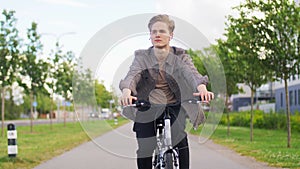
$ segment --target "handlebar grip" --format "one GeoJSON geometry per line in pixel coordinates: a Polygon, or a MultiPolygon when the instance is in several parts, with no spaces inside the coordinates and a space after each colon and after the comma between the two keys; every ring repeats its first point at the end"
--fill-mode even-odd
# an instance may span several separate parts
{"type": "Polygon", "coordinates": [[[132,107],[140,109],[145,109],[146,107],[146,109],[150,108],[150,103],[146,101],[140,100],[133,100],[132,104],[124,107],[132,107]]]}
{"type": "Polygon", "coordinates": [[[203,104],[209,104],[209,102],[205,101],[203,101],[200,99],[201,100],[197,99],[189,99],[182,102],[186,102],[192,104],[200,104],[198,103],[203,104]]]}
{"type": "Polygon", "coordinates": [[[141,107],[145,104],[141,102],[142,103],[138,102],[131,105],[134,107],[138,107],[136,108],[141,107]]]}

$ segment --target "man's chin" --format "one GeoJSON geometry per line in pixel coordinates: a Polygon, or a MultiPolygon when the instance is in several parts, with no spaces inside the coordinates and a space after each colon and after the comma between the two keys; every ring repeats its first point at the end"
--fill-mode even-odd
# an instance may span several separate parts
{"type": "Polygon", "coordinates": [[[165,45],[154,45],[154,48],[162,50],[165,49],[167,49],[167,46],[165,45]]]}

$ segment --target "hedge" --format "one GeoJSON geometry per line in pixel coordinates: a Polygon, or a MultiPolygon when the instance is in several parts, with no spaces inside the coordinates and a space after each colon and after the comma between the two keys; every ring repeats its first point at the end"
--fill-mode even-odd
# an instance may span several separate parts
{"type": "MultiPolygon", "coordinates": [[[[263,111],[259,110],[254,110],[253,112],[254,116],[253,121],[254,128],[271,129],[282,129],[286,130],[287,126],[287,121],[286,114],[281,112],[277,112],[264,113],[263,111]]],[[[230,119],[229,119],[231,127],[232,126],[238,126],[249,127],[250,125],[250,111],[244,111],[242,112],[230,112],[229,115],[230,119]]],[[[300,132],[300,116],[299,112],[297,112],[293,115],[291,115],[291,127],[293,131],[297,131],[300,132]]],[[[227,117],[226,113],[224,113],[220,122],[220,124],[227,125],[227,117]]]]}

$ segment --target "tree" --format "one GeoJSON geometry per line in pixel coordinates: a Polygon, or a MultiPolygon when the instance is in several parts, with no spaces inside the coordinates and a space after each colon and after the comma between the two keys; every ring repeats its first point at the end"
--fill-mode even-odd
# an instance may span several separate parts
{"type": "Polygon", "coordinates": [[[6,91],[6,95],[5,97],[7,101],[5,103],[5,109],[6,107],[5,115],[5,119],[9,119],[11,120],[16,119],[20,117],[21,112],[24,112],[24,108],[26,107],[24,104],[24,99],[23,88],[19,87],[17,82],[13,82],[13,83],[6,91]]]}
{"type": "Polygon", "coordinates": [[[84,120],[84,116],[83,116],[86,111],[85,109],[88,109],[92,107],[97,105],[95,98],[94,85],[95,85],[94,81],[95,81],[92,77],[92,72],[89,68],[84,68],[80,62],[81,60],[79,59],[78,63],[74,72],[73,77],[72,85],[73,95],[74,108],[75,108],[78,114],[76,115],[80,116],[79,112],[81,112],[82,120],[84,120]]]}
{"type": "Polygon", "coordinates": [[[217,52],[217,46],[215,45],[210,45],[210,46],[201,50],[192,51],[191,48],[188,52],[188,53],[191,57],[194,64],[198,71],[201,75],[207,75],[210,81],[207,87],[208,90],[214,90],[215,95],[224,95],[225,89],[224,73],[223,66],[217,52]],[[214,80],[218,80],[216,79],[220,80],[218,83],[214,80]]]}
{"type": "Polygon", "coordinates": [[[291,135],[290,112],[288,83],[288,79],[292,76],[299,74],[299,70],[300,59],[299,55],[300,47],[300,6],[295,4],[295,1],[285,0],[263,1],[251,1],[247,0],[248,3],[240,7],[248,10],[250,12],[257,12],[262,13],[264,17],[256,24],[255,31],[261,40],[259,45],[261,46],[262,52],[261,56],[266,60],[268,69],[273,73],[274,77],[278,80],[284,80],[285,88],[286,104],[287,126],[287,147],[291,147],[291,135]]]}
{"type": "Polygon", "coordinates": [[[202,61],[205,59],[203,54],[200,50],[194,51],[190,49],[189,48],[188,53],[191,57],[194,64],[196,68],[201,75],[207,75],[207,71],[202,61]]]}
{"type": "Polygon", "coordinates": [[[192,51],[190,49],[189,53],[193,60],[194,64],[198,70],[200,74],[208,76],[209,80],[208,84],[207,89],[215,93],[215,99],[210,102],[210,110],[206,117],[206,121],[200,134],[200,137],[207,138],[213,133],[217,126],[223,114],[224,109],[225,105],[226,83],[225,75],[223,66],[217,52],[217,45],[210,45],[209,47],[201,49],[202,50],[192,51]]]}
{"type": "MultiPolygon", "coordinates": [[[[58,69],[56,72],[56,81],[57,79],[56,86],[56,92],[64,97],[65,99],[64,109],[65,109],[67,100],[68,101],[70,101],[73,99],[72,94],[72,81],[74,69],[75,66],[73,61],[75,57],[73,52],[69,51],[61,58],[62,63],[59,64],[58,69]]],[[[64,125],[66,125],[66,114],[64,111],[64,125]]]]}
{"type": "Polygon", "coordinates": [[[30,27],[27,31],[27,38],[28,40],[24,47],[26,47],[23,53],[22,62],[22,67],[21,74],[22,76],[20,80],[22,85],[25,89],[26,93],[30,95],[31,105],[30,118],[31,116],[30,124],[31,132],[33,132],[33,106],[34,98],[40,90],[41,91],[46,90],[44,89],[44,85],[47,75],[48,74],[44,71],[49,69],[48,68],[48,63],[47,63],[42,59],[37,57],[42,48],[42,45],[40,41],[40,36],[37,32],[37,25],[34,21],[30,27]]]}
{"type": "MultiPolygon", "coordinates": [[[[251,90],[251,106],[250,129],[250,141],[254,140],[253,139],[253,115],[254,93],[256,93],[256,89],[267,82],[270,78],[271,75],[265,65],[266,64],[264,59],[260,57],[261,52],[261,48],[260,43],[262,39],[257,33],[258,32],[257,28],[261,27],[262,19],[245,9],[243,4],[236,8],[239,12],[239,17],[235,18],[231,16],[228,17],[228,28],[226,28],[227,43],[230,53],[239,65],[238,70],[242,82],[249,86],[251,90]]],[[[247,3],[251,3],[248,0],[247,3]]]]}
{"type": "Polygon", "coordinates": [[[5,98],[5,109],[6,107],[5,114],[5,119],[7,119],[12,120],[17,118],[20,117],[20,112],[24,111],[22,106],[21,105],[23,101],[24,100],[20,100],[16,99],[15,91],[16,85],[16,83],[13,83],[13,85],[6,89],[5,98]]]}
{"type": "Polygon", "coordinates": [[[229,137],[230,133],[230,124],[229,105],[229,99],[233,94],[237,94],[242,91],[237,86],[239,79],[239,72],[237,70],[239,66],[237,60],[231,58],[233,57],[229,54],[228,44],[225,43],[227,42],[220,39],[216,42],[218,42],[217,49],[218,56],[219,56],[223,65],[226,78],[226,94],[225,99],[226,109],[225,109],[227,116],[227,134],[229,137]]]}
{"type": "Polygon", "coordinates": [[[48,95],[42,92],[38,92],[37,95],[36,99],[37,103],[37,109],[41,116],[41,114],[48,114],[49,111],[50,113],[51,105],[54,103],[52,103],[53,101],[48,95]]]}
{"type": "Polygon", "coordinates": [[[1,68],[0,77],[0,84],[2,100],[2,112],[1,110],[2,116],[1,115],[2,123],[2,130],[1,134],[3,138],[4,134],[4,122],[5,116],[4,118],[5,108],[5,96],[6,90],[16,79],[16,71],[18,67],[18,63],[19,49],[20,45],[19,42],[18,31],[16,28],[16,20],[17,20],[14,15],[15,11],[11,11],[3,10],[2,14],[4,18],[3,20],[0,20],[0,70],[1,68]]]}
{"type": "Polygon", "coordinates": [[[106,90],[105,86],[101,83],[99,83],[96,79],[95,84],[95,94],[97,105],[102,107],[103,108],[108,108],[110,104],[109,101],[113,99],[112,93],[106,90]]]}
{"type": "MultiPolygon", "coordinates": [[[[62,56],[62,51],[58,41],[57,41],[55,45],[56,49],[54,50],[52,50],[52,54],[49,54],[52,56],[53,54],[53,58],[50,57],[46,60],[48,60],[48,70],[46,71],[47,73],[47,77],[46,81],[45,86],[47,89],[49,97],[53,100],[54,98],[54,93],[58,90],[56,85],[57,81],[58,73],[59,61],[61,60],[62,56]]],[[[52,122],[53,116],[52,118],[53,112],[53,102],[51,102],[50,108],[50,112],[49,116],[50,120],[50,127],[52,130],[52,122]]],[[[58,108],[59,110],[59,107],[58,108]]]]}

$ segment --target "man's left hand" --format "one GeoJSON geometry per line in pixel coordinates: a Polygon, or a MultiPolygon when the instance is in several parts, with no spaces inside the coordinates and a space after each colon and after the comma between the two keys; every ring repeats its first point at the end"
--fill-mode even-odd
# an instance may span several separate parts
{"type": "Polygon", "coordinates": [[[201,100],[201,101],[208,102],[212,100],[213,98],[214,100],[214,93],[209,91],[207,91],[206,85],[202,84],[197,87],[198,92],[197,93],[193,93],[194,96],[199,96],[201,100]]]}

